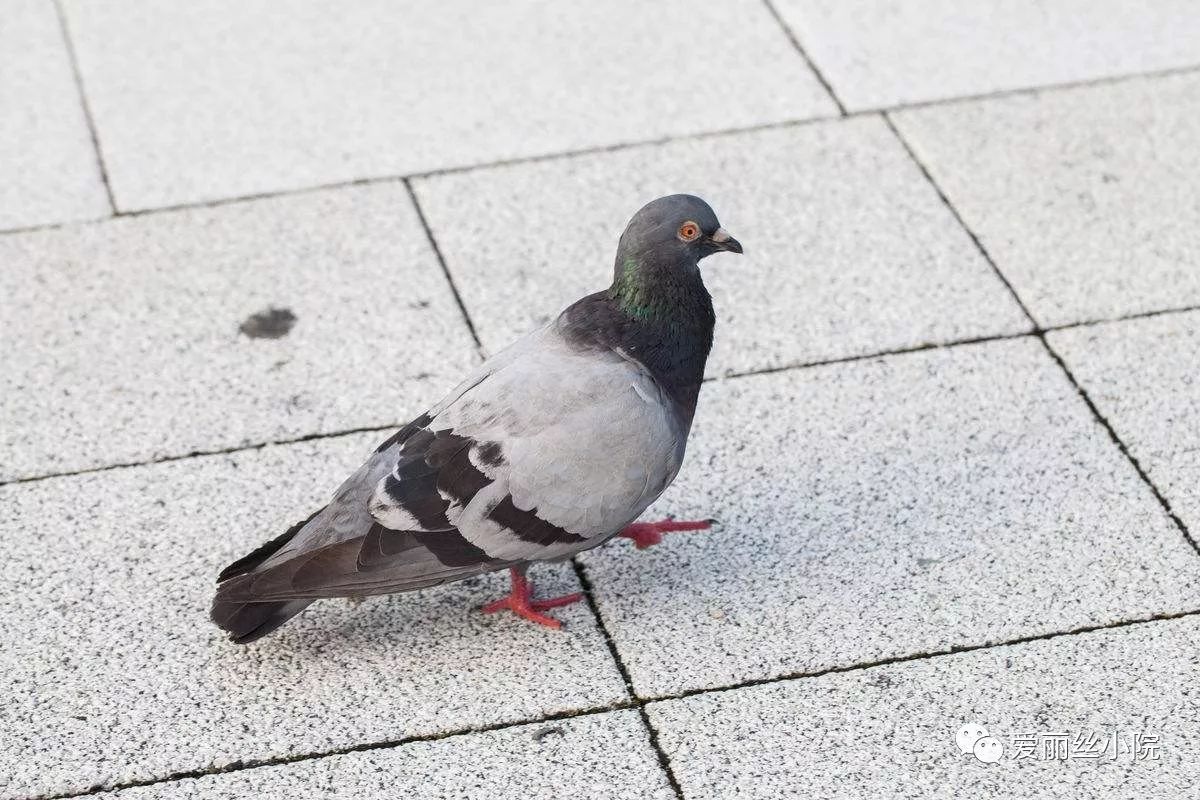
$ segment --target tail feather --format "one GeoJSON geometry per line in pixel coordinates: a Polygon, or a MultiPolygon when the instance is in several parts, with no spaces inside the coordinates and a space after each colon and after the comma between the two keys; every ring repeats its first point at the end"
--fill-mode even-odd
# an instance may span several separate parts
{"type": "Polygon", "coordinates": [[[230,579],[252,572],[283,547],[309,522],[324,509],[320,508],[304,520],[287,529],[284,533],[260,546],[248,554],[225,567],[218,576],[219,584],[210,614],[212,621],[228,633],[233,641],[240,644],[251,642],[274,631],[308,606],[313,599],[258,602],[229,598],[231,591],[239,582],[230,579]]]}
{"type": "Polygon", "coordinates": [[[239,644],[249,643],[274,631],[306,608],[313,600],[306,599],[272,602],[246,602],[222,600],[220,590],[213,604],[211,614],[212,621],[229,634],[232,641],[239,644]]]}

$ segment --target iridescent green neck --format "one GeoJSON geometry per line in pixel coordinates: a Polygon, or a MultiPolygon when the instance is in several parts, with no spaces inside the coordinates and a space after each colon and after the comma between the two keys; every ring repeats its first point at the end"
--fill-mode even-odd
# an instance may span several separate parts
{"type": "Polygon", "coordinates": [[[613,282],[607,289],[585,297],[564,311],[560,319],[565,335],[575,343],[617,350],[641,363],[676,402],[689,423],[704,372],[705,363],[712,343],[715,316],[711,300],[694,259],[679,261],[679,253],[673,254],[675,261],[668,262],[651,254],[626,251],[618,255],[613,282]]]}
{"type": "Polygon", "coordinates": [[[646,272],[634,257],[628,256],[623,259],[621,267],[610,290],[610,294],[622,310],[631,315],[640,319],[656,319],[666,311],[661,293],[654,291],[647,279],[646,272]]]}

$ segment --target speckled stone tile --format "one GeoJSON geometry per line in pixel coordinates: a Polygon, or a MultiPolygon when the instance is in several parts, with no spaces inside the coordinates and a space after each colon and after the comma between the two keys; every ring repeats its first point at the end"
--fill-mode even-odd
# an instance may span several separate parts
{"type": "Polygon", "coordinates": [[[1194,608],[1200,595],[1200,560],[1036,338],[1023,338],[718,382],[704,388],[687,458],[677,482],[646,516],[715,517],[723,524],[712,532],[673,534],[659,547],[639,553],[626,541],[583,555],[600,610],[640,695],[655,696],[1028,636],[1194,608]]]}
{"type": "Polygon", "coordinates": [[[0,231],[84,219],[99,218],[111,214],[80,96],[77,90],[63,34],[53,3],[40,0],[5,0],[0,27],[0,54],[4,54],[0,75],[0,231]]]}
{"type": "Polygon", "coordinates": [[[0,308],[6,357],[0,385],[5,401],[0,416],[0,479],[49,474],[406,421],[442,396],[476,361],[472,339],[403,187],[387,183],[0,237],[0,308]],[[252,338],[240,329],[252,317],[274,308],[291,312],[294,324],[282,338],[252,338]]]}
{"type": "Polygon", "coordinates": [[[1200,147],[1200,71],[1188,74],[959,104],[898,113],[894,121],[1039,321],[1048,326],[1200,304],[1200,180],[1200,147]]]}
{"type": "Polygon", "coordinates": [[[1200,311],[1050,332],[1047,336],[1099,409],[1195,537],[1200,536],[1200,388],[1200,311]]]}
{"type": "MultiPolygon", "coordinates": [[[[206,618],[218,570],[313,510],[370,451],[382,435],[367,434],[0,487],[0,540],[6,542],[0,577],[9,594],[0,608],[0,673],[6,677],[6,700],[0,707],[5,746],[0,755],[0,796],[11,798],[75,791],[258,760],[293,756],[608,705],[626,699],[624,684],[586,604],[557,610],[567,628],[550,631],[507,615],[484,616],[475,608],[507,590],[507,575],[498,574],[410,594],[369,599],[357,607],[344,600],[321,601],[277,633],[250,646],[234,646],[206,618]]],[[[569,564],[531,571],[540,593],[567,592],[578,588],[569,564]]]]}
{"type": "Polygon", "coordinates": [[[102,4],[65,0],[118,206],[123,210],[144,209],[373,177],[398,175],[647,139],[836,114],[836,107],[760,0],[735,0],[548,4],[534,0],[493,4],[454,0],[431,4],[408,0],[371,0],[335,6],[316,0],[291,1],[285,10],[264,0],[206,0],[166,4],[116,0],[102,4]]]}
{"type": "Polygon", "coordinates": [[[901,4],[884,0],[776,0],[777,7],[844,105],[855,110],[1125,75],[1133,73],[1200,65],[1200,18],[1190,0],[1159,0],[1135,5],[1117,0],[1008,0],[1002,3],[976,3],[947,0],[910,0],[901,4]]]}
{"type": "Polygon", "coordinates": [[[700,264],[719,316],[709,374],[716,375],[1027,329],[1027,320],[883,121],[874,118],[806,125],[437,177],[416,182],[418,197],[485,345],[494,352],[529,328],[555,316],[569,302],[611,283],[616,243],[629,218],[646,202],[665,194],[686,191],[708,199],[725,227],[745,245],[746,255],[716,254],[700,264]]]}
{"type": "Polygon", "coordinates": [[[671,800],[675,797],[658,762],[637,711],[627,710],[460,736],[381,749],[128,790],[120,795],[131,800],[187,799],[192,800],[240,800],[247,797],[281,800],[312,796],[345,800],[407,798],[418,800],[526,800],[569,797],[578,800],[671,800]]]}
{"type": "Polygon", "coordinates": [[[1200,756],[1200,701],[1195,682],[1200,626],[1195,616],[1127,627],[648,704],[647,711],[687,798],[695,799],[825,797],[986,798],[1194,798],[1200,788],[1194,765],[1200,756]],[[968,724],[992,736],[997,760],[987,764],[957,746],[956,732],[968,724]]]}

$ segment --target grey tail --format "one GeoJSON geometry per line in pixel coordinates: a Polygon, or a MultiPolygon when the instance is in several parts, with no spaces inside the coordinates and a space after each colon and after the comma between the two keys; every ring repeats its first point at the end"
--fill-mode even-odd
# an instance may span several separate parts
{"type": "Polygon", "coordinates": [[[245,644],[256,640],[274,631],[306,608],[314,600],[308,599],[268,602],[251,602],[223,600],[219,589],[211,610],[211,619],[223,630],[229,633],[230,639],[237,644],[245,644]]]}
{"type": "Polygon", "coordinates": [[[242,644],[251,642],[274,631],[308,606],[314,600],[302,599],[283,601],[249,602],[244,599],[231,600],[228,596],[234,585],[240,583],[231,579],[251,572],[286,545],[305,525],[324,509],[322,508],[276,537],[224,568],[218,576],[219,585],[210,613],[211,620],[229,634],[233,642],[242,644]]]}

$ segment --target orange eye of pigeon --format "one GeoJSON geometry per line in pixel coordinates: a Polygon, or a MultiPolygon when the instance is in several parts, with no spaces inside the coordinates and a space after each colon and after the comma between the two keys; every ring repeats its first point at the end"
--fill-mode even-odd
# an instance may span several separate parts
{"type": "Polygon", "coordinates": [[[687,221],[681,225],[678,231],[678,235],[680,239],[686,242],[694,241],[698,237],[700,232],[699,227],[695,222],[687,221]]]}

